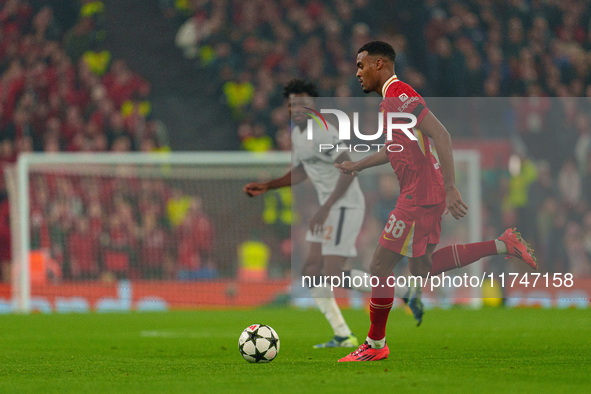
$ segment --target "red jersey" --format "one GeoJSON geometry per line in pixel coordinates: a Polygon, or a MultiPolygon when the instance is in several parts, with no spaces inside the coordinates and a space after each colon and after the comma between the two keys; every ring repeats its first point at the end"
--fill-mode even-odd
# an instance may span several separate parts
{"type": "MultiPolygon", "coordinates": [[[[429,138],[417,128],[410,129],[417,140],[412,140],[399,129],[394,129],[392,133],[392,141],[386,141],[386,145],[399,144],[404,148],[401,152],[396,152],[400,149],[391,149],[395,152],[388,152],[388,157],[399,181],[401,192],[397,203],[415,205],[434,205],[444,201],[446,196],[442,174],[439,164],[431,151],[429,138]]],[[[382,91],[383,100],[380,105],[381,112],[409,113],[416,116],[418,126],[429,111],[423,98],[409,85],[401,81],[394,74],[384,85],[382,91]]],[[[387,129],[387,123],[385,118],[384,125],[384,134],[387,129]]]]}

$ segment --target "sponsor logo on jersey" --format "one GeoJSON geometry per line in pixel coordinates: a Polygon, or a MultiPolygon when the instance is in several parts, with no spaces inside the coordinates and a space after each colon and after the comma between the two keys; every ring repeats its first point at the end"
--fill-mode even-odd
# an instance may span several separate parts
{"type": "Polygon", "coordinates": [[[405,102],[408,98],[408,97],[405,93],[401,93],[403,94],[399,95],[400,100],[403,102],[405,102]]]}
{"type": "Polygon", "coordinates": [[[398,111],[402,112],[406,112],[405,111],[410,104],[414,102],[419,100],[419,98],[415,96],[410,98],[410,99],[405,95],[407,94],[403,94],[399,97],[401,98],[403,95],[406,96],[406,100],[402,100],[404,101],[404,104],[399,107],[398,106],[398,111]]]}

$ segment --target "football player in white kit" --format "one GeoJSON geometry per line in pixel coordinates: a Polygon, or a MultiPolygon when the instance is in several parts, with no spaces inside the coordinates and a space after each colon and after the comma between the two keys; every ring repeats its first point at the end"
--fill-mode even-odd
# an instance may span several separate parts
{"type": "MultiPolygon", "coordinates": [[[[363,222],[365,211],[365,201],[357,178],[341,174],[333,165],[350,159],[347,151],[335,147],[346,148],[345,144],[339,140],[336,128],[329,123],[323,129],[315,122],[308,122],[309,116],[306,108],[314,108],[314,97],[318,96],[316,86],[312,83],[302,80],[294,79],[284,88],[284,96],[288,101],[291,118],[295,125],[291,133],[292,147],[292,166],[290,171],[282,177],[266,182],[250,183],[244,186],[244,190],[250,197],[262,194],[269,190],[298,184],[309,178],[317,193],[320,207],[310,221],[306,239],[311,245],[302,269],[302,275],[311,277],[330,276],[342,277],[346,260],[357,255],[355,244],[363,222]],[[332,145],[335,149],[324,149],[320,152],[320,143],[324,146],[332,145]],[[307,127],[311,124],[313,129],[309,140],[307,127]]],[[[358,347],[358,340],[351,331],[342,315],[330,286],[311,286],[310,291],[312,296],[334,331],[334,339],[314,346],[316,348],[339,347],[358,347]]],[[[364,271],[350,270],[344,275],[363,276],[364,271]]]]}

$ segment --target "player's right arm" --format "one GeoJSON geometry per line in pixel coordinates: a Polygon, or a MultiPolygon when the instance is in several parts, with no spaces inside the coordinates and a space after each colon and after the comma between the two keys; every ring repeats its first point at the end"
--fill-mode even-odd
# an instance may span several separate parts
{"type": "Polygon", "coordinates": [[[455,184],[455,174],[453,153],[450,134],[433,113],[429,111],[421,122],[419,126],[423,133],[433,139],[434,144],[438,154],[446,193],[446,205],[448,210],[455,219],[460,219],[466,215],[468,207],[463,201],[460,193],[455,184]]]}
{"type": "Polygon", "coordinates": [[[258,196],[266,192],[266,191],[279,188],[298,184],[304,181],[308,177],[302,165],[301,164],[292,168],[292,169],[282,177],[271,180],[267,182],[253,182],[244,186],[243,191],[250,197],[258,196]]]}
{"type": "Polygon", "coordinates": [[[343,174],[354,175],[363,170],[368,168],[385,164],[389,162],[386,146],[384,146],[377,152],[363,159],[356,162],[346,161],[335,165],[343,174]]]}

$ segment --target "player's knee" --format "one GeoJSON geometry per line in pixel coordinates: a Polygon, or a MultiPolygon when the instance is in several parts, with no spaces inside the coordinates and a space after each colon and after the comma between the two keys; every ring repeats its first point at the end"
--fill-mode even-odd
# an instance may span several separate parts
{"type": "Polygon", "coordinates": [[[338,256],[325,256],[323,270],[325,275],[334,276],[339,276],[342,274],[345,263],[347,259],[346,257],[338,256]]]}
{"type": "Polygon", "coordinates": [[[411,275],[416,276],[426,277],[431,270],[431,263],[430,259],[422,258],[417,259],[412,259],[409,263],[409,268],[411,275]]]}
{"type": "Polygon", "coordinates": [[[371,275],[374,276],[381,277],[385,277],[391,275],[392,271],[392,268],[390,263],[379,259],[374,259],[370,264],[369,270],[371,275]]]}
{"type": "Polygon", "coordinates": [[[334,276],[339,276],[341,275],[343,271],[342,266],[338,266],[334,264],[329,264],[331,265],[325,265],[324,268],[324,273],[325,275],[334,276]]]}
{"type": "Polygon", "coordinates": [[[420,264],[416,264],[414,265],[409,265],[409,269],[412,276],[418,276],[423,277],[427,275],[429,271],[430,270],[425,270],[420,264]]]}
{"type": "Polygon", "coordinates": [[[302,275],[305,276],[311,276],[309,277],[315,276],[322,275],[322,262],[320,261],[306,261],[303,267],[302,268],[302,275]]]}

